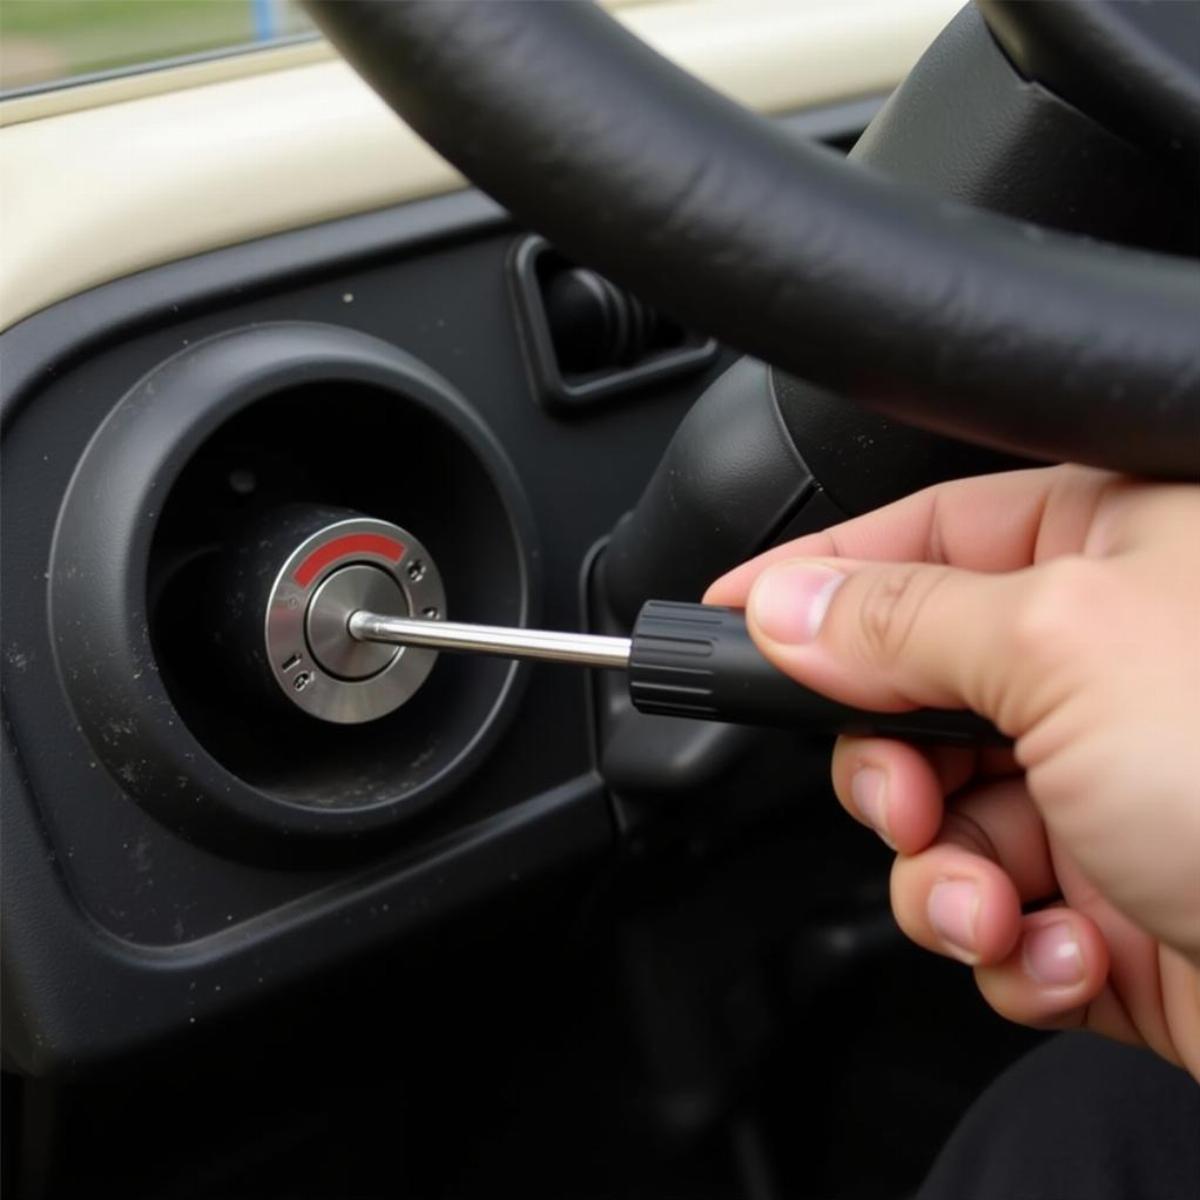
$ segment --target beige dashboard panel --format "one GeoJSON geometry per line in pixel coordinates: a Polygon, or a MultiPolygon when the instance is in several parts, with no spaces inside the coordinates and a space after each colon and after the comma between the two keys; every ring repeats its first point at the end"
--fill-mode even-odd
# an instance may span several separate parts
{"type": "MultiPolygon", "coordinates": [[[[299,63],[284,68],[265,51],[263,72],[235,77],[183,68],[178,90],[166,90],[170,73],[160,73],[149,84],[154,93],[93,104],[80,88],[75,109],[37,117],[14,101],[0,111],[0,329],[70,295],[149,267],[271,233],[463,187],[462,178],[401,123],[345,65],[314,45],[299,63]]],[[[959,6],[958,0],[670,0],[621,8],[619,19],[669,57],[748,106],[767,112],[787,111],[882,91],[894,86],[959,6]]]]}

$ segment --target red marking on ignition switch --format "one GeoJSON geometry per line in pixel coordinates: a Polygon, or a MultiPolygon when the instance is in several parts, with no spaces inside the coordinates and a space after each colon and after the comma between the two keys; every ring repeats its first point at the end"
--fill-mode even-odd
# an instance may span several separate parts
{"type": "Polygon", "coordinates": [[[300,564],[294,573],[294,578],[301,587],[305,587],[326,567],[340,559],[351,555],[374,554],[398,564],[405,552],[405,546],[396,539],[373,533],[345,534],[314,549],[300,564]]]}

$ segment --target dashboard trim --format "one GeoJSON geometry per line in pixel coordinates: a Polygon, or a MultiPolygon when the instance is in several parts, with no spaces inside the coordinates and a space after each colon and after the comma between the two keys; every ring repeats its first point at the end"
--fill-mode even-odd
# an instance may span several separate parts
{"type": "MultiPolygon", "coordinates": [[[[343,62],[327,60],[22,122],[0,130],[0,214],[6,233],[6,252],[0,264],[0,329],[72,294],[151,266],[293,228],[458,189],[463,178],[396,117],[343,62]]],[[[674,0],[622,9],[618,17],[648,43],[723,92],[760,112],[781,113],[892,89],[959,6],[956,0],[674,0]]]]}

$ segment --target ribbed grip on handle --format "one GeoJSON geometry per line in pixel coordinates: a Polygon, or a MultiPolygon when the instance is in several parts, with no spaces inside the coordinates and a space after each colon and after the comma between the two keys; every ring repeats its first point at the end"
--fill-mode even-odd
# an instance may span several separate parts
{"type": "Polygon", "coordinates": [[[855,733],[937,742],[1003,743],[1006,739],[990,723],[970,712],[924,709],[900,713],[874,713],[842,705],[800,685],[776,669],[759,652],[749,634],[741,610],[666,601],[647,601],[634,626],[628,686],[633,705],[642,712],[745,724],[786,727],[821,734],[855,733]]]}
{"type": "Polygon", "coordinates": [[[642,606],[633,630],[629,678],[630,697],[639,711],[720,720],[717,671],[722,660],[721,644],[740,623],[742,638],[747,637],[744,622],[734,610],[712,606],[652,600],[642,606]]]}

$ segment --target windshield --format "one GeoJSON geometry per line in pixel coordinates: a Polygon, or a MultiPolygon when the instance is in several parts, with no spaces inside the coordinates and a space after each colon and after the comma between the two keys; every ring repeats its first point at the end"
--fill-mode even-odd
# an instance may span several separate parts
{"type": "Polygon", "coordinates": [[[161,66],[182,59],[238,52],[314,35],[311,25],[294,0],[0,0],[0,91],[9,93],[35,90],[161,66]]]}

